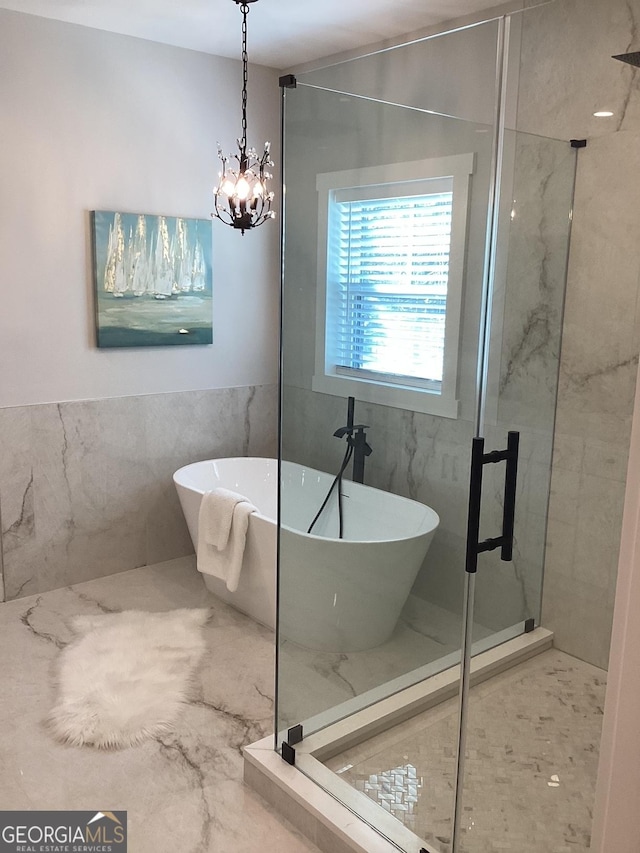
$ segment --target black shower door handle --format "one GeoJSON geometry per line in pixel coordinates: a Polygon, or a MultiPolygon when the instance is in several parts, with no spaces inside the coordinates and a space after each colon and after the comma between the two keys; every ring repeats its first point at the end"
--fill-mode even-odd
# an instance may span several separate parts
{"type": "Polygon", "coordinates": [[[507,449],[484,453],[484,438],[473,438],[472,449],[466,555],[466,573],[476,573],[478,554],[500,548],[502,561],[512,560],[519,443],[519,432],[512,431],[508,433],[507,449]],[[485,464],[497,463],[506,460],[502,532],[500,536],[479,541],[480,515],[482,491],[483,468],[485,464]]]}

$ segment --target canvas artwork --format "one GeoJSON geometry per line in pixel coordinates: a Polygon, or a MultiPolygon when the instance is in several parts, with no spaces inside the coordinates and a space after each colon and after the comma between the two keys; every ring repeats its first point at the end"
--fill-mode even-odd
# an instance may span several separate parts
{"type": "Polygon", "coordinates": [[[169,216],[101,211],[92,211],[92,226],[97,338],[98,347],[129,347],[204,344],[212,344],[212,288],[211,221],[169,216]]]}

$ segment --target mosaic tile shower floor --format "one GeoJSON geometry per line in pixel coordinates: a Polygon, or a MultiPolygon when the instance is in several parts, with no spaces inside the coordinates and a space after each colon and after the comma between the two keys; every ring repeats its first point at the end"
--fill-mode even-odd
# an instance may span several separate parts
{"type": "MultiPolygon", "coordinates": [[[[467,755],[462,824],[464,853],[573,853],[589,850],[590,834],[606,679],[605,671],[552,649],[472,689],[468,720],[467,755]]],[[[443,853],[449,849],[455,773],[456,701],[451,700],[331,759],[326,765],[349,783],[378,802],[424,840],[443,853]]]]}

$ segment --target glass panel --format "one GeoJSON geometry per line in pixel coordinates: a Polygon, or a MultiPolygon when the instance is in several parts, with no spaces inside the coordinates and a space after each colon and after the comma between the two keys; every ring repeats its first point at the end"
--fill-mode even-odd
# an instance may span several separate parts
{"type": "Polygon", "coordinates": [[[425,685],[421,702],[455,701],[460,655],[470,445],[476,430],[477,357],[493,147],[493,109],[497,24],[492,23],[298,77],[296,89],[286,90],[285,143],[286,208],[284,246],[281,514],[277,708],[278,746],[289,737],[286,731],[301,723],[305,739],[297,748],[296,765],[404,849],[447,851],[451,830],[457,730],[437,735],[446,753],[419,776],[407,752],[373,757],[379,742],[366,738],[392,724],[372,721],[384,710],[383,700],[414,684],[425,685]],[[374,380],[354,384],[355,424],[367,425],[360,439],[374,451],[364,458],[364,487],[356,482],[345,433],[334,435],[349,422],[347,393],[328,393],[323,383],[326,366],[322,353],[327,305],[331,298],[327,253],[326,205],[319,205],[318,186],[338,173],[352,172],[351,186],[369,186],[380,167],[388,167],[391,182],[403,164],[442,162],[470,154],[466,193],[452,214],[463,234],[462,248],[450,262],[460,270],[460,285],[447,294],[447,318],[457,360],[448,417],[417,410],[414,399],[439,396],[425,390],[393,388],[390,402],[381,404],[372,399],[374,380]],[[437,698],[428,699],[434,675],[451,669],[437,698]],[[419,831],[421,843],[411,842],[420,802],[429,817],[419,831]],[[309,760],[304,750],[322,741],[322,762],[309,760]],[[433,800],[433,776],[448,780],[447,790],[433,800]],[[335,722],[342,720],[340,746],[331,746],[335,722]],[[331,486],[345,463],[342,488],[331,486]],[[369,709],[367,731],[362,730],[362,709],[369,709]],[[344,752],[358,739],[358,755],[344,752]],[[341,510],[344,541],[339,535],[341,510]]]}
{"type": "MultiPolygon", "coordinates": [[[[376,52],[352,61],[340,63],[297,76],[298,83],[316,86],[341,93],[349,92],[374,101],[404,106],[487,125],[493,125],[495,110],[495,77],[498,25],[496,20],[376,52]]],[[[367,133],[374,133],[368,144],[375,146],[375,132],[379,126],[367,126],[367,133]]],[[[444,151],[450,153],[446,145],[444,151]]]]}
{"type": "MultiPolygon", "coordinates": [[[[285,462],[327,473],[328,481],[284,464],[282,479],[282,522],[285,528],[281,539],[279,729],[306,720],[460,648],[462,562],[466,525],[467,460],[474,426],[478,322],[488,190],[491,137],[485,126],[300,86],[287,96],[287,196],[283,347],[282,457],[285,462]],[[366,575],[355,591],[355,610],[340,612],[338,580],[328,577],[328,567],[345,574],[357,556],[338,542],[335,554],[321,552],[318,584],[329,579],[327,590],[310,584],[311,580],[300,581],[299,557],[290,527],[305,534],[341,465],[346,447],[345,439],[334,437],[334,432],[347,423],[347,399],[311,390],[316,369],[314,343],[318,310],[316,256],[327,248],[318,246],[316,175],[355,165],[441,155],[444,144],[448,152],[475,152],[462,335],[463,360],[458,383],[460,418],[444,420],[397,407],[368,404],[356,397],[355,421],[367,425],[367,441],[374,451],[365,462],[365,485],[427,504],[437,512],[440,520],[409,602],[418,610],[424,600],[436,609],[430,620],[418,613],[404,615],[404,640],[387,648],[389,629],[377,624],[384,616],[373,609],[366,617],[367,604],[382,600],[386,611],[390,592],[381,576],[366,575]],[[361,146],[374,126],[380,126],[373,151],[364,162],[361,146]],[[338,648],[327,656],[304,654],[301,647],[317,647],[338,648]],[[314,492],[305,506],[298,491],[300,478],[314,492]],[[330,610],[320,614],[320,597],[328,596],[330,610]],[[357,655],[348,661],[339,657],[349,651],[357,655]],[[344,143],[351,133],[355,137],[350,146],[344,143]],[[344,632],[344,644],[335,632],[344,632]],[[299,627],[291,624],[301,615],[299,627]]],[[[312,533],[337,537],[335,493],[312,533]]],[[[403,550],[386,558],[394,577],[400,575],[405,557],[403,550]]],[[[375,539],[375,528],[362,533],[356,528],[353,534],[362,539],[375,539]]],[[[354,513],[345,506],[345,525],[355,524],[354,513]]],[[[326,721],[350,712],[336,709],[326,721]]],[[[412,587],[412,579],[406,579],[405,599],[412,587]]],[[[328,543],[311,540],[307,543],[321,548],[328,543]]],[[[361,506],[365,521],[370,511],[361,506]]]]}
{"type": "MultiPolygon", "coordinates": [[[[473,640],[478,641],[484,631],[492,633],[483,645],[492,645],[540,625],[542,585],[560,350],[576,154],[569,143],[508,131],[505,140],[496,277],[492,298],[484,424],[485,451],[506,449],[508,430],[518,430],[520,439],[513,559],[502,562],[499,549],[479,556],[475,587],[473,640]]],[[[484,853],[498,842],[522,853],[554,849],[561,841],[572,805],[554,780],[560,766],[571,765],[572,800],[580,799],[581,761],[573,752],[584,733],[571,732],[574,710],[569,697],[585,674],[577,671],[574,685],[559,652],[551,650],[471,688],[466,721],[466,755],[459,850],[469,853],[484,853]]],[[[502,527],[505,463],[485,466],[480,540],[500,535],[502,527]]],[[[581,843],[576,834],[571,843],[581,843]]]]}

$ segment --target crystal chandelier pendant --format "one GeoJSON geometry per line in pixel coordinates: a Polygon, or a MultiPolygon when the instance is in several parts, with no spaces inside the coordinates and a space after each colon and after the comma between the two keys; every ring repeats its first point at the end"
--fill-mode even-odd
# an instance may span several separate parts
{"type": "Polygon", "coordinates": [[[248,4],[258,0],[234,0],[240,7],[243,16],[242,35],[243,86],[242,91],[242,136],[237,140],[239,151],[230,158],[225,155],[218,143],[218,156],[222,163],[218,185],[214,192],[215,211],[212,215],[228,225],[240,230],[243,236],[246,230],[254,228],[275,217],[275,213],[270,209],[275,194],[268,189],[268,183],[274,176],[267,170],[274,165],[270,158],[270,143],[266,142],[260,157],[254,148],[247,148],[247,120],[246,115],[248,71],[247,38],[247,17],[249,9],[248,4]]]}

